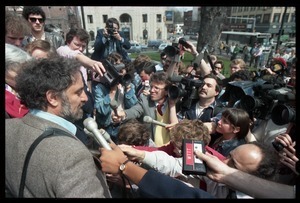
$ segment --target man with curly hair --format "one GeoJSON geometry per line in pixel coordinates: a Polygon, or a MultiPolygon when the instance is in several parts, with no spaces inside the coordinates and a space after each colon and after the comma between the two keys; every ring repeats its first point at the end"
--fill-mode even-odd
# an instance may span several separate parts
{"type": "Polygon", "coordinates": [[[46,18],[45,12],[43,11],[41,7],[37,6],[24,6],[23,13],[22,11],[22,16],[28,21],[31,27],[31,34],[25,37],[23,41],[24,46],[25,46],[29,43],[37,39],[40,39],[45,40],[50,42],[52,47],[56,50],[59,47],[65,44],[64,41],[63,37],[59,34],[55,32],[45,32],[44,30],[46,18]]]}

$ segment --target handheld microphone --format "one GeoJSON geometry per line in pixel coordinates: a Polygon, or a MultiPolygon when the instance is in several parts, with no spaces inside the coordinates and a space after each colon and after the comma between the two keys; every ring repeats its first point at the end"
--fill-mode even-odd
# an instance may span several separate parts
{"type": "Polygon", "coordinates": [[[118,105],[116,101],[117,100],[113,100],[110,102],[110,106],[113,110],[115,115],[118,116],[118,110],[117,112],[118,105]]]}
{"type": "Polygon", "coordinates": [[[143,121],[147,123],[151,123],[159,125],[163,127],[166,127],[167,125],[167,124],[154,120],[149,116],[144,116],[143,121]]]}
{"type": "Polygon", "coordinates": [[[104,148],[110,150],[112,150],[110,146],[106,140],[105,141],[104,135],[99,132],[97,123],[96,122],[93,118],[89,117],[90,118],[86,118],[83,122],[84,126],[87,130],[91,132],[92,133],[88,135],[92,135],[93,137],[97,142],[100,145],[104,148]]]}
{"type": "Polygon", "coordinates": [[[101,129],[99,130],[102,135],[105,139],[106,141],[110,143],[113,142],[110,137],[111,136],[107,133],[108,132],[103,129],[101,129]]]}

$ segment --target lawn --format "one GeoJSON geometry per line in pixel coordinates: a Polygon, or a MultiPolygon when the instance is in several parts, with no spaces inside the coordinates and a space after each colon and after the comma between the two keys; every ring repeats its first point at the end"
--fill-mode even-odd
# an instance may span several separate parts
{"type": "MultiPolygon", "coordinates": [[[[218,56],[218,59],[223,61],[224,63],[224,70],[223,68],[222,73],[225,77],[229,77],[230,74],[229,69],[230,60],[224,57],[222,57],[218,56]]],[[[143,53],[142,51],[142,54],[148,55],[152,60],[156,61],[160,61],[160,53],[158,52],[147,52],[143,53]]],[[[191,64],[194,59],[194,56],[191,54],[187,52],[188,53],[185,53],[183,61],[185,65],[187,65],[191,64]]],[[[133,53],[129,56],[134,59],[139,54],[135,53],[133,53]]]]}

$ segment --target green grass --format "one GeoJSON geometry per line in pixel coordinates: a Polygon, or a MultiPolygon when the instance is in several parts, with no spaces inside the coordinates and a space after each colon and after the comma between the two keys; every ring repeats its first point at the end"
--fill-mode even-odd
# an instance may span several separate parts
{"type": "MultiPolygon", "coordinates": [[[[230,71],[229,66],[230,64],[230,60],[224,57],[219,57],[218,55],[218,59],[223,61],[224,63],[224,70],[223,68],[222,73],[225,77],[229,77],[230,75],[230,71]]],[[[182,59],[182,60],[185,65],[190,65],[193,60],[194,60],[194,56],[188,52],[184,54],[184,59],[182,59]]],[[[148,52],[146,53],[141,53],[147,55],[153,60],[156,61],[160,61],[160,53],[158,52],[148,52]]],[[[133,53],[129,56],[134,59],[139,55],[137,53],[133,53]]]]}

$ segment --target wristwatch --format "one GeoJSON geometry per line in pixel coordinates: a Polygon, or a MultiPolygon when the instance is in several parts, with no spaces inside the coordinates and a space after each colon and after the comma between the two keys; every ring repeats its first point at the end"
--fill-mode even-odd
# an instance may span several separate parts
{"type": "Polygon", "coordinates": [[[123,163],[121,164],[119,168],[121,172],[122,174],[124,170],[125,170],[126,166],[126,164],[131,160],[128,159],[123,163]]]}

